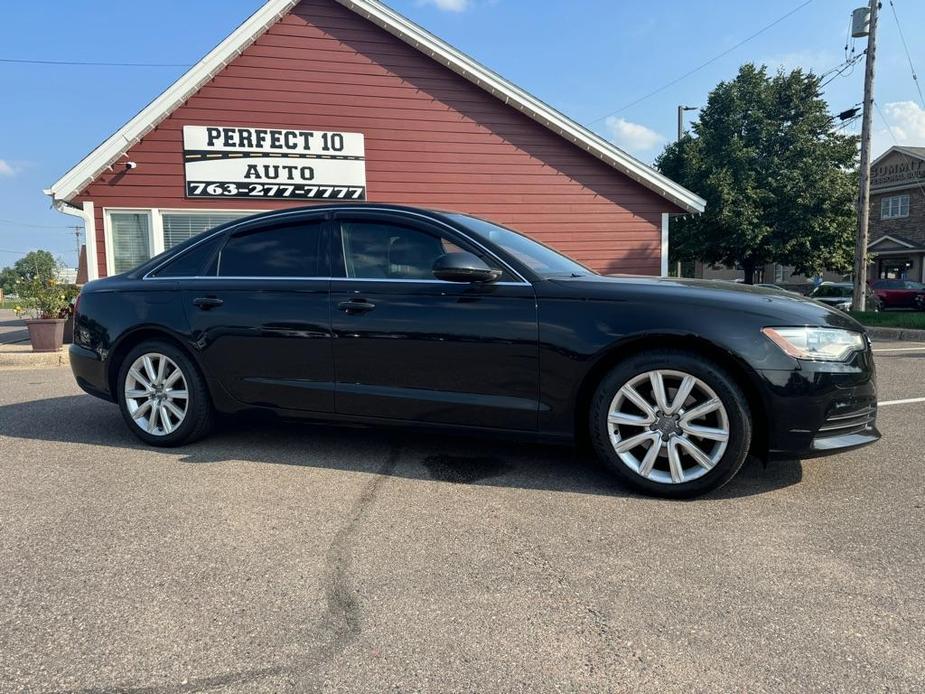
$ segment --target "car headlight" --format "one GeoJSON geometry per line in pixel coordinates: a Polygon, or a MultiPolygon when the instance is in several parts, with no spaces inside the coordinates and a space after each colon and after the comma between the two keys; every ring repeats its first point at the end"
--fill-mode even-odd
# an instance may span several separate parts
{"type": "Polygon", "coordinates": [[[816,361],[844,361],[854,352],[863,350],[865,345],[862,334],[852,331],[832,328],[810,327],[780,327],[776,328],[763,328],[762,332],[788,355],[797,359],[816,361]]]}

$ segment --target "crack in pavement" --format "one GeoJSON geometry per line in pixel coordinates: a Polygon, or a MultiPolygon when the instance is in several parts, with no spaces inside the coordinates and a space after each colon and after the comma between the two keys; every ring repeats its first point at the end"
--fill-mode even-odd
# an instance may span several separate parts
{"type": "MultiPolygon", "coordinates": [[[[326,610],[321,621],[329,635],[329,641],[299,668],[307,679],[315,675],[321,665],[343,651],[361,632],[361,609],[350,580],[351,546],[353,537],[368,513],[386,479],[392,474],[400,458],[401,446],[393,442],[388,456],[372,480],[368,483],[351,509],[347,523],[335,535],[326,554],[326,569],[323,581],[325,592],[326,610]]],[[[320,685],[316,683],[305,688],[315,690],[320,689],[320,685]]]]}
{"type": "Polygon", "coordinates": [[[187,680],[179,684],[166,686],[125,684],[108,687],[93,687],[77,690],[83,694],[160,694],[205,691],[232,685],[242,685],[270,677],[289,675],[296,691],[319,691],[325,682],[318,680],[318,670],[328,661],[343,651],[362,631],[360,605],[351,582],[351,547],[353,539],[376,499],[385,481],[393,472],[401,456],[401,445],[392,442],[387,456],[350,509],[347,521],[334,535],[325,556],[325,570],[323,578],[325,608],[320,620],[320,632],[328,634],[325,642],[311,653],[290,665],[280,665],[187,680]]]}

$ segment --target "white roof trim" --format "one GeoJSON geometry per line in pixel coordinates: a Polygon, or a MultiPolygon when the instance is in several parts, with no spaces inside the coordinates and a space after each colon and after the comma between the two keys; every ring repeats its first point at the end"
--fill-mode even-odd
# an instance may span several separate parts
{"type": "Polygon", "coordinates": [[[885,235],[868,244],[868,248],[871,248],[876,245],[884,241],[890,241],[897,244],[904,246],[907,248],[915,248],[914,245],[901,240],[889,235],[885,235]]]}
{"type": "Polygon", "coordinates": [[[871,169],[878,165],[883,160],[890,155],[896,153],[900,153],[907,157],[918,159],[925,159],[925,158],[901,145],[893,145],[887,150],[870,163],[871,169]]]}
{"type": "Polygon", "coordinates": [[[269,0],[208,54],[134,117],[65,174],[45,192],[56,201],[68,201],[76,195],[91,181],[133,146],[213,77],[216,73],[253,43],[260,35],[294,7],[300,0],[269,0]]]}
{"type": "MultiPolygon", "coordinates": [[[[704,199],[631,156],[611,143],[526,92],[376,0],[335,0],[340,4],[369,20],[524,114],[686,211],[692,213],[703,212],[707,203],[704,199]]],[[[247,47],[262,33],[297,4],[299,0],[269,0],[266,4],[159,97],[54,184],[48,192],[55,200],[69,200],[194,93],[217,72],[247,47]]]]}

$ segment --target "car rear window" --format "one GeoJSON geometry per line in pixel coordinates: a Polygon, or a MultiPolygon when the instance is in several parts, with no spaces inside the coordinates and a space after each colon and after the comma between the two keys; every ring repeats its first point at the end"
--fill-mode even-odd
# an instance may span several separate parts
{"type": "Polygon", "coordinates": [[[183,252],[154,273],[154,277],[193,277],[214,274],[214,256],[224,237],[219,234],[209,239],[204,241],[183,252]]]}
{"type": "Polygon", "coordinates": [[[218,263],[218,275],[228,277],[318,277],[320,272],[321,222],[300,222],[302,223],[260,229],[232,236],[221,251],[218,263]]]}

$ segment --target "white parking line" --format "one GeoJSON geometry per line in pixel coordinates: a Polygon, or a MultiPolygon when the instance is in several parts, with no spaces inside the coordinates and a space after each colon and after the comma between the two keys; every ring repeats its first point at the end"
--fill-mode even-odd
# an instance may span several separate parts
{"type": "Polygon", "coordinates": [[[917,398],[913,398],[888,401],[884,401],[878,402],[878,407],[916,403],[925,402],[925,397],[921,397],[917,398]]]}
{"type": "Polygon", "coordinates": [[[874,349],[873,353],[890,352],[920,351],[925,351],[925,346],[921,346],[917,347],[893,348],[874,349]]]}

